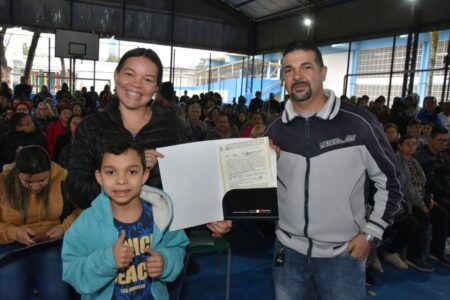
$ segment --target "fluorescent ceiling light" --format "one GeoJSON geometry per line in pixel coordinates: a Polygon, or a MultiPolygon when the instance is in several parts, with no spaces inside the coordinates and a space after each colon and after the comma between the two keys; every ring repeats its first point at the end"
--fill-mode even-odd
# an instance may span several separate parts
{"type": "Polygon", "coordinates": [[[305,18],[303,22],[305,26],[309,27],[310,26],[312,25],[312,20],[309,18],[305,18]]]}

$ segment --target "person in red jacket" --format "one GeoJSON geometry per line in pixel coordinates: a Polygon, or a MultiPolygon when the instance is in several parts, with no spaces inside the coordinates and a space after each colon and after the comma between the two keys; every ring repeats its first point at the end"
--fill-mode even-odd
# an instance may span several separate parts
{"type": "Polygon", "coordinates": [[[258,124],[263,124],[263,119],[262,121],[261,113],[257,112],[253,112],[255,113],[252,113],[249,120],[247,124],[243,126],[243,129],[241,130],[240,137],[250,137],[252,131],[254,126],[255,126],[258,124]]]}
{"type": "Polygon", "coordinates": [[[68,107],[64,107],[60,109],[58,119],[52,123],[48,126],[47,131],[48,148],[51,159],[55,160],[54,154],[54,150],[56,142],[57,137],[66,134],[68,129],[69,120],[72,115],[72,110],[68,107]]]}

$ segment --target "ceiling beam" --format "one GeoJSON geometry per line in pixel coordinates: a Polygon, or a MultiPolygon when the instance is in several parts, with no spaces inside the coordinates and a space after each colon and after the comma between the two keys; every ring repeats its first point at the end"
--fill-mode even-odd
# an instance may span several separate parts
{"type": "Polygon", "coordinates": [[[255,0],[249,0],[245,1],[234,6],[237,8],[242,7],[240,6],[244,6],[250,3],[255,2],[255,0]]]}

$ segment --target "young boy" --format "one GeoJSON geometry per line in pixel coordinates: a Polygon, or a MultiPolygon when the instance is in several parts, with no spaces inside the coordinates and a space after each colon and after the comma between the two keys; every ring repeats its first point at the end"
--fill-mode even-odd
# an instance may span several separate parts
{"type": "Polygon", "coordinates": [[[188,240],[183,231],[170,232],[168,228],[172,218],[172,205],[170,199],[163,191],[144,185],[149,175],[149,171],[145,165],[145,153],[127,141],[115,141],[106,147],[95,174],[98,182],[102,187],[102,191],[93,202],[91,207],[85,210],[65,235],[62,252],[63,268],[63,280],[71,284],[84,299],[169,299],[165,282],[174,281],[183,268],[183,261],[188,240]]]}

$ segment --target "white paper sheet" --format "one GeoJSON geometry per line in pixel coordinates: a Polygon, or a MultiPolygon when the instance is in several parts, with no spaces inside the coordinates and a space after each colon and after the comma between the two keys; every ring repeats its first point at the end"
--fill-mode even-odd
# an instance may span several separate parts
{"type": "MultiPolygon", "coordinates": [[[[222,201],[222,197],[225,195],[219,161],[218,150],[219,145],[229,144],[242,142],[249,139],[224,139],[191,143],[159,148],[155,149],[166,157],[162,159],[158,159],[159,167],[164,190],[172,199],[174,210],[174,216],[169,230],[183,229],[216,221],[223,220],[222,201]]],[[[276,153],[271,149],[271,166],[272,180],[268,187],[276,187],[276,153]]],[[[257,185],[254,187],[261,187],[261,185],[257,185]]]]}

